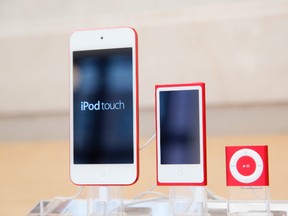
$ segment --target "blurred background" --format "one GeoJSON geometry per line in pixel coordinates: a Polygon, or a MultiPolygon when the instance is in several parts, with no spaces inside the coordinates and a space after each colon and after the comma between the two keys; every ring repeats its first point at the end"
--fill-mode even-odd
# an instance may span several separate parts
{"type": "MultiPolygon", "coordinates": [[[[140,136],[142,144],[155,133],[154,120],[154,84],[182,83],[202,81],[206,83],[208,154],[208,185],[217,194],[225,196],[225,164],[224,145],[270,144],[272,198],[287,199],[288,190],[282,190],[288,179],[288,175],[282,171],[287,169],[288,123],[288,0],[184,0],[180,1],[170,0],[120,0],[89,0],[81,1],[73,0],[51,1],[27,0],[0,0],[0,163],[1,167],[0,190],[3,195],[0,202],[10,210],[0,211],[0,215],[15,215],[7,213],[12,210],[26,212],[39,200],[59,195],[68,195],[74,192],[75,188],[69,180],[69,143],[69,73],[68,62],[69,38],[72,31],[82,29],[121,26],[132,26],[139,32],[139,85],[140,107],[140,136]],[[17,208],[12,208],[17,201],[17,208]]],[[[155,166],[155,143],[141,152],[141,165],[145,167],[136,186],[140,192],[155,184],[155,171],[148,166],[155,166]]]]}
{"type": "Polygon", "coordinates": [[[208,1],[187,0],[181,1],[164,0],[134,1],[127,0],[119,1],[41,1],[31,0],[27,1],[1,0],[0,5],[0,100],[0,140],[25,139],[29,140],[56,139],[68,139],[69,111],[69,77],[68,60],[69,37],[72,31],[80,29],[119,26],[131,26],[137,29],[139,36],[139,63],[141,134],[150,136],[154,131],[154,84],[204,81],[207,86],[207,123],[209,135],[236,134],[288,133],[288,41],[288,2],[283,0],[245,1],[208,1]]]}

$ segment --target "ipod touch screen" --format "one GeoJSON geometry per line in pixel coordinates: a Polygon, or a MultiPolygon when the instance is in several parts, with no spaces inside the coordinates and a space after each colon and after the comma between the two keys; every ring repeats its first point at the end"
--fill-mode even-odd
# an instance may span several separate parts
{"type": "Polygon", "coordinates": [[[131,164],[134,162],[133,149],[133,95],[132,48],[117,48],[112,49],[77,51],[73,51],[73,109],[74,153],[74,164],[131,164]]]}

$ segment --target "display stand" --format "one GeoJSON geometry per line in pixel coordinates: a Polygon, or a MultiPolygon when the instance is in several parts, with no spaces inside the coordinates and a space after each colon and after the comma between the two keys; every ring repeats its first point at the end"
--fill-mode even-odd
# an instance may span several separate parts
{"type": "MultiPolygon", "coordinates": [[[[29,212],[27,216],[87,216],[88,201],[87,198],[89,191],[92,193],[97,192],[93,189],[91,192],[88,188],[83,188],[83,191],[76,196],[70,197],[57,197],[51,200],[46,201],[42,200],[29,212]]],[[[165,216],[172,215],[171,211],[172,205],[172,200],[169,201],[165,199],[152,199],[148,198],[141,201],[124,200],[125,210],[125,216],[165,216]],[[135,203],[132,206],[131,203],[135,203]]],[[[218,199],[216,200],[208,200],[202,204],[203,208],[198,208],[199,212],[195,215],[207,215],[206,209],[210,216],[223,216],[227,215],[227,200],[218,199]],[[202,210],[204,214],[200,214],[202,210]]],[[[269,206],[271,213],[270,215],[277,216],[284,216],[288,215],[288,200],[283,200],[281,201],[271,201],[269,206]]],[[[250,216],[255,215],[257,216],[262,215],[267,215],[266,212],[250,212],[254,209],[258,210],[259,202],[243,200],[241,204],[239,200],[235,204],[239,203],[238,208],[247,209],[249,205],[250,213],[236,211],[233,215],[246,215],[250,216]]],[[[178,214],[183,216],[194,215],[185,210],[181,213],[179,210],[178,214]]],[[[190,199],[189,205],[193,204],[191,197],[189,198],[182,197],[181,201],[186,200],[186,203],[190,199]]],[[[102,215],[98,213],[94,205],[92,215],[102,215]]],[[[117,215],[117,211],[112,211],[111,215],[117,215]]],[[[200,202],[197,206],[201,206],[201,198],[197,196],[200,202]]],[[[179,195],[179,190],[176,189],[176,193],[179,195]]],[[[184,193],[187,187],[183,187],[184,193]]],[[[176,208],[175,201],[173,208],[176,208]]],[[[233,204],[232,199],[229,204],[233,204]]],[[[97,201],[96,198],[91,200],[97,201]]],[[[230,205],[230,211],[231,209],[232,205],[230,205]]],[[[176,194],[174,194],[175,199],[176,194]]],[[[182,195],[186,195],[182,193],[182,195]]]]}
{"type": "Polygon", "coordinates": [[[228,213],[229,216],[268,216],[272,215],[270,209],[270,190],[269,186],[245,186],[240,187],[236,186],[237,187],[229,187],[229,196],[227,209],[228,213]]]}
{"type": "Polygon", "coordinates": [[[170,215],[173,216],[204,216],[209,215],[207,209],[207,194],[206,187],[204,186],[186,186],[184,187],[180,186],[176,186],[174,187],[170,187],[170,215]]]}
{"type": "Polygon", "coordinates": [[[124,215],[123,210],[123,203],[121,189],[120,187],[102,186],[98,187],[94,187],[90,186],[91,187],[88,187],[87,210],[87,215],[90,216],[120,216],[124,215]]]}
{"type": "Polygon", "coordinates": [[[123,202],[121,190],[121,187],[107,186],[89,186],[78,192],[76,196],[70,197],[57,197],[50,201],[41,201],[29,214],[29,216],[46,216],[51,215],[56,216],[65,215],[106,216],[124,216],[123,207],[123,202]]]}

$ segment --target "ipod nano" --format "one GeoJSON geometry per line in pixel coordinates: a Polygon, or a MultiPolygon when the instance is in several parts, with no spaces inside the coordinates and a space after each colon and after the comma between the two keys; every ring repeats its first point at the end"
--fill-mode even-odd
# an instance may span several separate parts
{"type": "Polygon", "coordinates": [[[268,146],[264,145],[265,146],[226,146],[226,180],[227,186],[269,186],[268,163],[268,146]]]}
{"type": "Polygon", "coordinates": [[[155,99],[157,147],[157,184],[169,186],[176,185],[206,185],[207,181],[206,172],[206,148],[205,95],[205,83],[190,83],[188,84],[181,84],[159,85],[155,86],[155,99]]]}

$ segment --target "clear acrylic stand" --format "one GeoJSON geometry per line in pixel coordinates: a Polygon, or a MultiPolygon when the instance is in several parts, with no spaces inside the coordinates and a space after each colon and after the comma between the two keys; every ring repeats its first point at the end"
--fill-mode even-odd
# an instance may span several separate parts
{"type": "Polygon", "coordinates": [[[170,187],[170,215],[173,216],[204,216],[209,215],[207,209],[207,194],[206,187],[204,186],[177,186],[173,187],[170,187]]]}
{"type": "Polygon", "coordinates": [[[269,186],[252,186],[232,187],[233,186],[229,187],[229,196],[227,209],[228,213],[229,216],[268,216],[272,215],[270,209],[270,190],[269,186]]]}
{"type": "Polygon", "coordinates": [[[69,215],[81,216],[85,215],[90,216],[124,216],[125,214],[123,210],[123,202],[121,190],[121,187],[107,186],[89,186],[80,191],[76,196],[70,197],[57,197],[50,201],[43,201],[39,202],[37,206],[27,215],[30,216],[52,216],[69,215]]]}
{"type": "MultiPolygon", "coordinates": [[[[191,190],[185,186],[183,188],[179,188],[182,192],[175,188],[170,190],[175,194],[171,194],[171,198],[174,197],[174,204],[170,198],[170,200],[166,199],[151,199],[151,198],[140,200],[125,200],[124,203],[125,216],[164,216],[173,215],[172,208],[176,211],[174,215],[200,215],[223,216],[227,215],[227,200],[221,199],[212,200],[207,199],[205,203],[206,195],[206,188],[203,188],[204,190],[194,193],[197,201],[190,197],[188,197],[184,190],[191,190]],[[194,205],[199,206],[192,211],[189,206],[194,205]],[[204,191],[204,201],[202,198],[203,193],[204,191]],[[184,207],[184,210],[178,209],[184,207]],[[182,199],[180,196],[182,193],[182,199]],[[201,194],[199,196],[195,194],[201,194]],[[198,211],[195,213],[195,209],[198,211]],[[182,205],[183,203],[187,205],[182,205]]],[[[28,214],[28,216],[88,216],[88,204],[90,201],[90,209],[93,208],[89,215],[101,215],[101,212],[98,212],[96,203],[97,205],[98,189],[92,189],[84,188],[78,192],[76,196],[70,197],[57,197],[51,200],[41,200],[28,214]],[[94,193],[94,197],[88,202],[89,192],[94,193]]],[[[243,212],[236,211],[231,215],[244,215],[253,216],[266,215],[267,211],[259,212],[259,202],[248,200],[247,201],[245,196],[245,200],[234,200],[234,203],[230,199],[230,211],[233,204],[237,204],[238,208],[249,209],[250,212],[243,212]]],[[[288,200],[283,200],[281,201],[271,201],[265,209],[270,209],[271,215],[276,216],[284,216],[288,215],[288,200]]],[[[122,215],[123,213],[117,210],[121,208],[122,201],[119,207],[114,208],[106,202],[104,206],[106,209],[106,215],[122,215]],[[109,213],[108,209],[113,209],[109,213]]],[[[263,199],[260,204],[263,208],[263,199]]],[[[191,196],[190,191],[187,195],[191,196]]],[[[117,187],[116,189],[116,193],[117,195],[117,187]]],[[[117,199],[115,200],[118,204],[117,199]]]]}
{"type": "Polygon", "coordinates": [[[123,202],[120,187],[113,187],[101,186],[99,187],[89,187],[88,190],[87,210],[88,216],[120,216],[124,215],[123,210],[123,202]]]}

